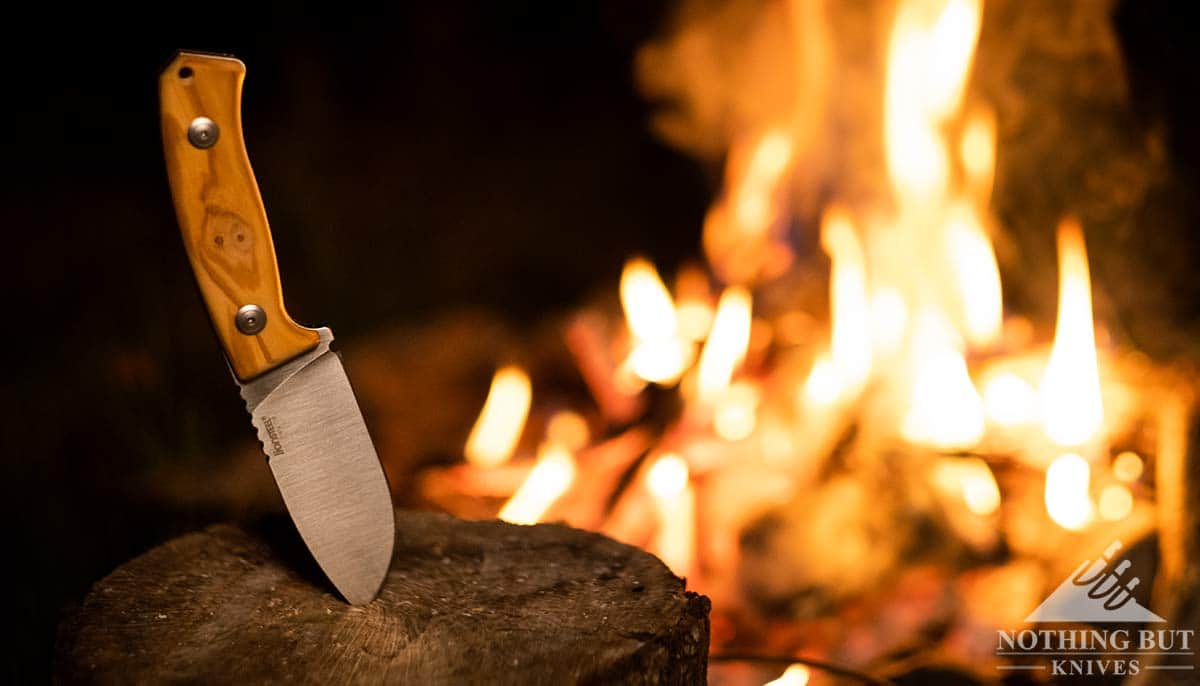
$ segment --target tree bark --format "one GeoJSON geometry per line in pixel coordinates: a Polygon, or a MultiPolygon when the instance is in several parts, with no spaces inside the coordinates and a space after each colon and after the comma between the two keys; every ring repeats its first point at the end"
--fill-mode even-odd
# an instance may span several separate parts
{"type": "Polygon", "coordinates": [[[79,607],[60,625],[55,670],[58,683],[292,683],[703,684],[706,678],[709,600],[690,591],[654,556],[602,536],[553,524],[521,527],[494,521],[466,521],[439,514],[398,511],[396,548],[391,569],[379,597],[369,605],[352,608],[335,595],[287,520],[277,519],[246,528],[223,524],[175,539],[127,563],[96,584],[79,607]]]}

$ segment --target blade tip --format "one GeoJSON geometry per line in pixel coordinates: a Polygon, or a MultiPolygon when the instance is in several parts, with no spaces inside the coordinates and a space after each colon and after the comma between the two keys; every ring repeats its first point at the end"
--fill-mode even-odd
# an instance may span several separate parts
{"type": "Polygon", "coordinates": [[[363,573],[357,580],[371,580],[368,582],[342,585],[331,579],[338,591],[350,605],[361,606],[369,604],[378,597],[390,571],[394,549],[395,535],[394,519],[388,529],[389,535],[386,543],[380,546],[381,554],[370,561],[366,566],[372,567],[363,573]],[[386,554],[381,553],[386,549],[386,554]]]}

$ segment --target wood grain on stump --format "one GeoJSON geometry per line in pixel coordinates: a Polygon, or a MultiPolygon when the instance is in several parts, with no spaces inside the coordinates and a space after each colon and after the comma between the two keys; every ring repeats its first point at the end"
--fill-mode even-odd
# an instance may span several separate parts
{"type": "Polygon", "coordinates": [[[227,683],[509,683],[518,684],[626,683],[701,684],[706,680],[709,600],[691,592],[654,556],[602,536],[553,524],[522,527],[494,521],[472,522],[437,514],[399,511],[393,565],[378,599],[363,607],[350,607],[334,594],[285,519],[246,528],[223,524],[175,539],[127,563],[96,584],[78,609],[60,625],[55,671],[58,682],[142,683],[195,681],[227,683]]]}

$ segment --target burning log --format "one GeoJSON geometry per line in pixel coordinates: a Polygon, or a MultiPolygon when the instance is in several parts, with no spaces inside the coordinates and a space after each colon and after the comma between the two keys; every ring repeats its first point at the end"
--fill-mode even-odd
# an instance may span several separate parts
{"type": "Polygon", "coordinates": [[[651,439],[649,432],[641,428],[635,428],[588,449],[580,455],[578,474],[572,485],[549,510],[546,517],[547,521],[564,521],[574,526],[595,530],[603,522],[608,505],[609,495],[617,490],[621,480],[641,455],[648,449],[651,439]]]}
{"type": "Polygon", "coordinates": [[[596,314],[581,314],[572,319],[564,328],[564,339],[582,376],[598,407],[606,419],[619,425],[631,421],[644,410],[644,404],[639,395],[622,388],[616,382],[616,364],[608,354],[603,333],[603,319],[596,314]]]}
{"type": "Polygon", "coordinates": [[[435,514],[399,511],[395,558],[378,600],[353,608],[332,595],[292,529],[277,521],[250,529],[222,524],[173,540],[133,560],[96,584],[81,607],[60,626],[55,670],[58,683],[114,683],[178,681],[321,683],[632,683],[703,684],[707,675],[708,598],[684,591],[684,584],[653,556],[597,535],[557,525],[518,527],[498,522],[469,522],[435,514]]]}

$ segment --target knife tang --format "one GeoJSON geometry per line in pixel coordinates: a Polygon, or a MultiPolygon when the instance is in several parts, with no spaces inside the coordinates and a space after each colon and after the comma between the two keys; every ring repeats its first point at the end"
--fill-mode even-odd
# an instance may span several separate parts
{"type": "Polygon", "coordinates": [[[315,348],[319,341],[318,331],[297,325],[286,312],[272,240],[262,199],[245,149],[241,123],[241,95],[246,66],[236,58],[180,51],[159,77],[162,135],[172,195],[188,257],[209,315],[236,377],[245,382],[315,348]]]}

